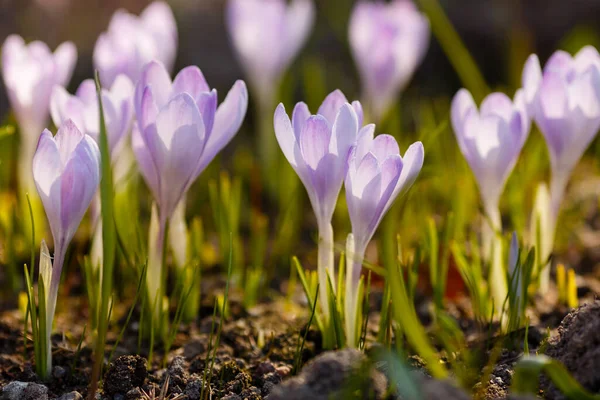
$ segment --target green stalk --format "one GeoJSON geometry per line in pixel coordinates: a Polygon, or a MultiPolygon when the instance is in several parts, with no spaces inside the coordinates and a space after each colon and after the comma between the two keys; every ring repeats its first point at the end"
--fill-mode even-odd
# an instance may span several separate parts
{"type": "Polygon", "coordinates": [[[91,386],[89,392],[88,399],[93,400],[97,389],[104,357],[104,351],[106,336],[108,328],[108,312],[112,290],[112,281],[115,258],[116,244],[116,231],[114,219],[114,196],[113,179],[106,127],[104,116],[99,75],[96,70],[95,80],[99,109],[100,128],[99,133],[99,145],[101,157],[101,180],[100,184],[101,206],[103,250],[103,264],[100,305],[96,346],[94,353],[94,363],[92,371],[91,386]]]}

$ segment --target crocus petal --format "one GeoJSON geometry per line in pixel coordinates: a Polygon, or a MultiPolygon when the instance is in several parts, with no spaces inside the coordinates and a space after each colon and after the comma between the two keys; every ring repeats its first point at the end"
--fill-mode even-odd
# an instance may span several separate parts
{"type": "Polygon", "coordinates": [[[196,175],[200,174],[214,158],[232,139],[239,130],[245,117],[248,105],[248,93],[244,81],[238,80],[230,90],[225,99],[216,110],[212,131],[208,137],[206,145],[202,154],[200,163],[196,171],[196,175]]]}
{"type": "Polygon", "coordinates": [[[307,105],[303,102],[298,102],[294,108],[292,115],[292,121],[293,129],[296,141],[298,141],[300,134],[304,128],[304,125],[310,116],[310,111],[307,105]]]}
{"type": "Polygon", "coordinates": [[[303,130],[300,135],[299,140],[299,144],[303,158],[308,166],[312,169],[315,170],[318,164],[328,151],[328,148],[331,134],[327,120],[323,117],[319,115],[312,116],[307,120],[303,130]]]}
{"type": "Polygon", "coordinates": [[[137,114],[137,117],[140,129],[142,131],[148,126],[154,123],[159,112],[159,109],[154,99],[154,95],[152,87],[148,86],[144,91],[140,103],[135,107],[140,107],[136,110],[137,114]]]}
{"type": "Polygon", "coordinates": [[[62,171],[62,164],[58,147],[51,132],[45,129],[40,136],[32,167],[34,180],[39,194],[45,209],[55,242],[60,235],[61,224],[60,223],[60,175],[62,171]]]}
{"type": "Polygon", "coordinates": [[[352,106],[346,103],[341,106],[335,117],[332,129],[331,139],[329,145],[329,152],[345,159],[348,155],[351,147],[356,141],[359,127],[357,117],[352,106]]]}
{"type": "Polygon", "coordinates": [[[363,108],[360,102],[358,101],[354,101],[351,103],[357,116],[358,120],[358,125],[359,127],[363,125],[364,115],[363,108]]]}
{"type": "Polygon", "coordinates": [[[355,151],[355,156],[357,160],[362,160],[366,154],[370,151],[372,143],[374,139],[375,125],[373,124],[369,124],[362,128],[359,132],[357,136],[357,141],[355,151]]]}
{"type": "Polygon", "coordinates": [[[547,62],[544,67],[544,76],[548,73],[552,73],[557,74],[564,79],[569,80],[572,75],[574,71],[574,64],[572,56],[568,53],[561,50],[559,50],[554,53],[547,62]]]}
{"type": "Polygon", "coordinates": [[[196,66],[188,66],[181,70],[174,79],[172,89],[173,93],[187,92],[189,94],[198,102],[200,95],[205,92],[209,92],[210,89],[200,69],[196,66]]]}
{"type": "Polygon", "coordinates": [[[168,73],[163,64],[158,61],[150,61],[143,69],[139,80],[136,85],[134,101],[138,118],[142,114],[140,109],[144,92],[147,87],[151,87],[152,89],[154,100],[158,108],[160,108],[168,102],[171,92],[171,80],[168,73]]]}
{"type": "Polygon", "coordinates": [[[534,114],[537,123],[545,137],[551,156],[555,158],[563,151],[564,147],[565,137],[564,132],[570,132],[568,120],[566,119],[568,103],[568,99],[567,88],[559,74],[549,73],[545,75],[539,90],[539,100],[536,104],[534,114]]]}
{"type": "Polygon", "coordinates": [[[54,58],[57,77],[56,83],[62,86],[67,85],[71,78],[77,58],[77,50],[75,46],[72,42],[65,42],[58,46],[54,53],[54,58]]]}
{"type": "Polygon", "coordinates": [[[91,137],[82,134],[71,120],[66,120],[53,138],[50,132],[46,130],[42,133],[33,161],[33,173],[37,188],[45,208],[54,238],[55,247],[64,248],[71,239],[81,220],[97,188],[100,178],[100,155],[98,147],[91,137]]]}
{"type": "Polygon", "coordinates": [[[460,89],[454,97],[451,106],[451,122],[455,133],[459,141],[459,145],[461,145],[462,137],[465,137],[464,127],[464,123],[468,112],[476,108],[476,105],[470,92],[465,89],[460,89]]]}
{"type": "Polygon", "coordinates": [[[380,201],[381,189],[381,174],[377,160],[372,154],[367,154],[355,169],[351,168],[348,173],[345,184],[346,188],[346,198],[352,226],[352,230],[358,243],[362,244],[360,248],[368,242],[369,232],[369,226],[374,217],[375,211],[380,201]]]}
{"type": "Polygon", "coordinates": [[[509,121],[512,117],[514,110],[513,104],[510,98],[504,93],[497,92],[489,94],[482,102],[480,108],[480,113],[481,117],[485,117],[489,115],[495,115],[501,117],[504,121],[509,121]]]}
{"type": "Polygon", "coordinates": [[[422,143],[418,141],[409,146],[402,159],[402,167],[401,172],[391,197],[392,202],[387,203],[385,213],[391,206],[394,199],[405,194],[410,189],[417,178],[422,168],[424,161],[424,149],[422,143]]]}
{"type": "Polygon", "coordinates": [[[133,124],[132,135],[132,147],[141,173],[147,185],[151,191],[155,199],[159,199],[160,193],[159,178],[157,170],[151,155],[142,137],[137,124],[133,124]]]}
{"type": "Polygon", "coordinates": [[[399,154],[399,148],[396,140],[393,136],[385,134],[381,134],[376,137],[372,142],[370,151],[376,158],[382,162],[390,156],[399,154]]]}
{"type": "Polygon", "coordinates": [[[584,47],[575,55],[574,60],[574,66],[576,73],[580,74],[586,72],[590,67],[594,67],[596,69],[600,69],[600,55],[595,47],[589,45],[584,47]]]}
{"type": "Polygon", "coordinates": [[[210,135],[212,131],[214,123],[216,111],[217,111],[217,92],[214,88],[212,91],[199,94],[196,100],[196,104],[203,119],[205,127],[205,134],[210,135]]]}
{"type": "Polygon", "coordinates": [[[62,172],[60,189],[61,191],[61,222],[64,230],[63,234],[67,243],[71,240],[98,188],[100,177],[99,161],[100,155],[98,147],[95,141],[90,136],[85,136],[78,144],[71,155],[62,172]]]}
{"type": "Polygon", "coordinates": [[[296,135],[289,118],[282,103],[280,103],[276,109],[274,116],[274,127],[276,138],[283,153],[288,161],[295,170],[298,165],[295,148],[297,145],[296,135]]]}
{"type": "Polygon", "coordinates": [[[332,125],[336,118],[338,112],[342,106],[348,102],[344,94],[338,89],[328,95],[323,102],[319,108],[317,114],[322,116],[332,125]]]}
{"type": "Polygon", "coordinates": [[[50,104],[50,111],[53,122],[58,127],[60,127],[64,121],[70,118],[81,131],[84,127],[84,106],[79,99],[70,95],[63,87],[56,85],[52,92],[50,104]]]}
{"type": "Polygon", "coordinates": [[[161,212],[165,212],[167,216],[171,215],[180,199],[191,183],[200,160],[205,143],[204,122],[193,99],[187,92],[177,95],[162,108],[156,118],[156,124],[150,125],[141,133],[159,173],[161,195],[159,201],[161,212]]]}
{"type": "Polygon", "coordinates": [[[525,99],[528,107],[530,107],[536,96],[540,83],[542,79],[542,71],[538,57],[534,54],[530,55],[525,64],[522,76],[522,83],[525,94],[525,99]]]}

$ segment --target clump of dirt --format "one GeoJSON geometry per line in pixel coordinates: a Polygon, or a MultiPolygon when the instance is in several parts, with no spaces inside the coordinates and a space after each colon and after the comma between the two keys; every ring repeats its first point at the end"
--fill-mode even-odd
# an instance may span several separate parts
{"type": "Polygon", "coordinates": [[[135,355],[119,356],[115,361],[111,363],[104,377],[103,389],[105,394],[113,396],[119,394],[124,395],[134,388],[138,388],[143,385],[147,377],[146,360],[142,357],[135,355]]]}
{"type": "Polygon", "coordinates": [[[343,398],[358,391],[364,394],[364,398],[384,399],[388,385],[386,376],[369,364],[365,355],[356,349],[346,349],[338,351],[330,351],[317,356],[304,367],[298,376],[292,378],[275,387],[268,400],[286,400],[343,398]]]}
{"type": "MultiPolygon", "coordinates": [[[[589,391],[593,393],[600,393],[600,299],[571,311],[563,320],[558,329],[558,335],[550,340],[545,354],[560,361],[580,384],[589,391]]],[[[541,382],[547,399],[560,400],[567,398],[545,377],[541,382]]]]}

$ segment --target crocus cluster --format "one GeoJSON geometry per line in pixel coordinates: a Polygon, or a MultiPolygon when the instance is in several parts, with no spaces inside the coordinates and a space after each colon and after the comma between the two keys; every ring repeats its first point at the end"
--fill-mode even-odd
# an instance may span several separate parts
{"type": "MultiPolygon", "coordinates": [[[[566,186],[574,168],[600,128],[600,56],[594,47],[585,46],[574,57],[567,53],[559,50],[552,55],[542,71],[538,57],[534,54],[529,57],[523,71],[522,82],[528,109],[545,139],[550,157],[551,173],[549,200],[550,204],[540,207],[550,215],[544,216],[539,215],[533,218],[547,221],[546,229],[541,232],[542,237],[541,260],[547,260],[551,252],[558,215],[566,186]]],[[[541,287],[543,291],[548,288],[549,267],[542,271],[541,287]]]]}
{"type": "Polygon", "coordinates": [[[132,145],[141,172],[158,206],[159,232],[149,257],[148,276],[149,292],[153,295],[161,290],[161,276],[164,239],[167,223],[187,191],[198,176],[237,132],[245,116],[248,100],[247,90],[243,81],[237,81],[219,107],[217,107],[217,92],[209,87],[200,69],[194,66],[183,68],[172,82],[164,65],[156,60],[145,66],[135,89],[134,102],[137,120],[132,137],[132,145]]]}
{"type": "Polygon", "coordinates": [[[311,115],[307,105],[301,101],[294,108],[291,122],[282,103],[276,108],[274,119],[275,133],[281,149],[307,190],[312,207],[317,219],[319,231],[319,253],[318,268],[321,302],[324,315],[329,316],[329,307],[327,293],[327,279],[334,281],[333,229],[331,225],[331,221],[337,200],[347,169],[347,158],[351,147],[356,141],[357,133],[363,118],[361,104],[357,101],[349,104],[342,92],[338,90],[331,93],[323,102],[316,115],[311,115]]]}
{"type": "Polygon", "coordinates": [[[295,106],[291,122],[282,104],[277,107],[274,118],[275,133],[282,151],[302,181],[308,193],[319,227],[319,272],[321,310],[328,316],[328,279],[334,280],[333,231],[331,225],[331,219],[342,183],[345,182],[346,194],[352,227],[347,246],[348,258],[345,300],[345,318],[347,342],[351,346],[357,346],[357,333],[356,326],[358,286],[362,262],[367,246],[383,217],[395,199],[412,185],[422,166],[424,153],[421,142],[412,144],[402,158],[395,138],[388,135],[380,135],[374,139],[375,125],[369,125],[359,129],[362,124],[362,108],[359,102],[348,103],[341,91],[334,91],[324,101],[316,115],[311,115],[305,103],[299,103],[295,106]]]}
{"type": "Polygon", "coordinates": [[[46,44],[40,41],[33,41],[27,45],[19,35],[11,35],[5,41],[2,47],[2,73],[10,104],[20,128],[21,140],[21,147],[19,157],[19,169],[20,181],[25,190],[33,190],[34,186],[31,177],[31,164],[39,135],[46,125],[48,118],[50,98],[54,85],[64,86],[69,82],[77,59],[77,51],[72,42],[64,42],[52,53],[46,44]]]}
{"type": "Polygon", "coordinates": [[[132,82],[137,82],[143,67],[152,60],[157,60],[163,63],[169,71],[173,68],[177,50],[178,38],[177,27],[172,11],[166,2],[156,1],[146,7],[138,17],[124,10],[119,10],[114,13],[108,27],[107,31],[100,35],[95,45],[93,56],[94,67],[99,71],[101,80],[104,86],[111,86],[119,74],[123,74],[129,77],[132,82]]]}
{"type": "Polygon", "coordinates": [[[380,121],[395,99],[400,91],[405,88],[427,51],[430,33],[429,23],[424,14],[420,13],[411,0],[395,0],[389,3],[379,2],[369,2],[362,0],[357,3],[352,13],[349,28],[349,36],[352,52],[361,77],[364,99],[368,110],[373,121],[380,121]]]}
{"type": "MultiPolygon", "coordinates": [[[[62,267],[67,249],[98,187],[100,180],[100,154],[98,146],[92,137],[81,132],[72,120],[66,120],[59,129],[55,137],[47,129],[41,134],[33,160],[33,176],[49,222],[54,242],[54,257],[49,285],[46,289],[47,293],[46,312],[46,325],[47,343],[50,343],[50,337],[62,267]]],[[[48,371],[51,365],[51,352],[48,352],[48,371]]]]}

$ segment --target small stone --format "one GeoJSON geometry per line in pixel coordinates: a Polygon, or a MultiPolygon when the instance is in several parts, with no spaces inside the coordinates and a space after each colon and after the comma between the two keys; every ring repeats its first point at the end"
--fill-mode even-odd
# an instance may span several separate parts
{"type": "Polygon", "coordinates": [[[3,388],[0,394],[0,400],[48,400],[48,388],[41,384],[30,382],[13,381],[3,388]]]}
{"type": "Polygon", "coordinates": [[[121,394],[116,394],[113,396],[113,400],[125,400],[125,396],[121,394]]]}
{"type": "Polygon", "coordinates": [[[83,400],[83,397],[80,393],[76,391],[72,391],[72,392],[64,394],[57,399],[58,400],[83,400]]]}
{"type": "Polygon", "coordinates": [[[53,377],[57,379],[61,379],[65,377],[66,373],[66,369],[58,365],[53,367],[52,372],[53,377]]]}

